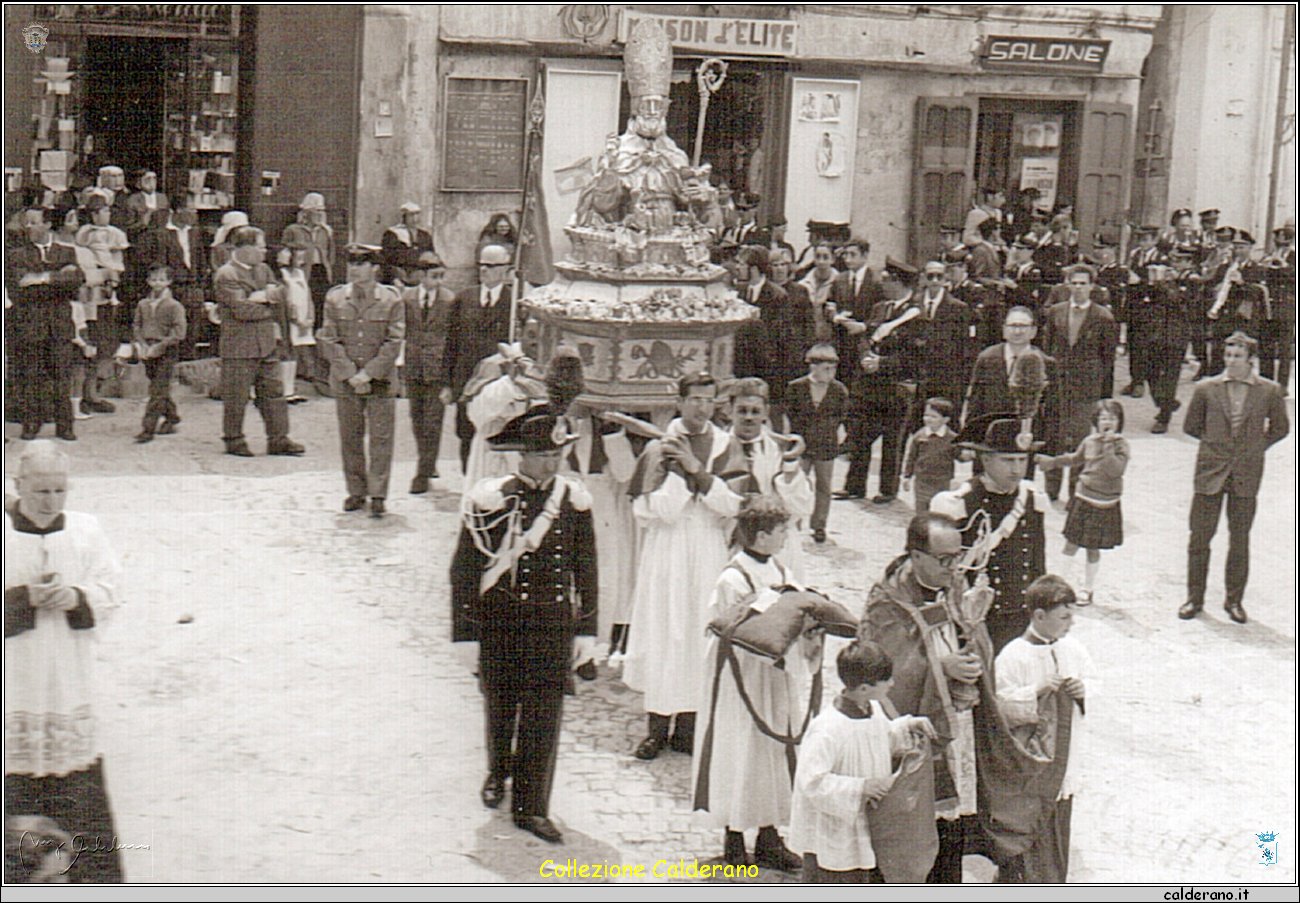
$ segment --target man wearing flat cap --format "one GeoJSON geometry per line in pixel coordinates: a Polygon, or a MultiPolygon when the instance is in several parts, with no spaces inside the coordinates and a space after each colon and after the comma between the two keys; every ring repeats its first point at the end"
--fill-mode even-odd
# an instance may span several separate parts
{"type": "Polygon", "coordinates": [[[488,775],[480,792],[483,805],[495,809],[503,802],[507,777],[511,780],[511,811],[516,826],[548,842],[559,843],[563,836],[547,816],[566,683],[575,636],[594,636],[597,629],[597,555],[589,492],[575,479],[558,473],[564,450],[577,436],[569,431],[565,420],[543,408],[532,409],[507,423],[490,441],[495,450],[521,452],[516,473],[484,479],[467,492],[461,534],[451,568],[453,642],[480,642],[479,671],[487,724],[488,775]]]}
{"type": "Polygon", "coordinates": [[[970,420],[958,437],[958,446],[976,452],[982,471],[954,490],[937,494],[931,501],[930,511],[954,517],[963,530],[963,544],[968,550],[982,541],[987,557],[985,573],[996,596],[985,618],[995,654],[1027,628],[1031,614],[1023,599],[1029,584],[1045,573],[1044,505],[1031,481],[1025,479],[1031,455],[1044,445],[1023,429],[1023,423],[1013,412],[990,413],[970,420]]]}
{"type": "Polygon", "coordinates": [[[335,395],[347,496],[343,504],[344,511],[361,510],[369,496],[371,517],[384,516],[394,440],[395,397],[392,372],[401,349],[405,327],[405,308],[400,294],[395,288],[375,282],[381,251],[370,246],[352,245],[347,250],[347,283],[333,288],[326,294],[323,324],[317,334],[318,345],[330,368],[331,388],[335,395]],[[370,432],[368,463],[366,449],[366,433],[370,432]]]}

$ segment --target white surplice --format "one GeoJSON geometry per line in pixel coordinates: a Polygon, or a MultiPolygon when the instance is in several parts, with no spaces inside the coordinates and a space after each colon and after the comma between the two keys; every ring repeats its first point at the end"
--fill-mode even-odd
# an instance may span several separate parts
{"type": "MultiPolygon", "coordinates": [[[[761,732],[741,697],[730,665],[724,665],[715,702],[711,699],[720,648],[718,638],[710,634],[704,692],[704,707],[698,715],[695,742],[693,799],[698,791],[706,762],[703,748],[712,722],[711,748],[707,752],[707,813],[704,820],[710,827],[738,830],[785,824],[789,820],[792,777],[785,745],[761,732]]],[[[797,737],[807,710],[812,675],[821,663],[821,639],[800,638],[786,655],[784,669],[775,667],[771,660],[734,647],[744,688],[760,718],[777,733],[797,737]]],[[[719,577],[709,601],[706,619],[734,618],[746,607],[763,611],[780,597],[777,588],[793,582],[789,573],[774,557],[762,563],[742,551],[734,555],[719,577]]]]}
{"type": "MultiPolygon", "coordinates": [[[[729,557],[727,545],[741,500],[720,478],[713,477],[706,494],[693,493],[682,476],[670,471],[658,487],[635,498],[632,511],[643,529],[633,600],[633,610],[623,677],[627,685],[645,694],[644,710],[653,713],[697,712],[702,704],[707,643],[707,603],[718,576],[729,557]]],[[[708,461],[701,462],[707,471],[728,452],[732,436],[709,423],[712,440],[708,461]]],[[[671,435],[686,436],[680,420],[674,420],[668,428],[671,435]]]]}
{"type": "MultiPolygon", "coordinates": [[[[1077,678],[1085,684],[1084,709],[1094,705],[1096,691],[1095,666],[1086,648],[1074,638],[1068,635],[1053,643],[1040,645],[1031,643],[1022,636],[1010,641],[997,656],[995,670],[999,707],[1012,727],[1038,723],[1039,697],[1052,677],[1077,678]]],[[[1076,707],[1072,714],[1068,762],[1057,800],[1069,798],[1080,788],[1079,776],[1082,758],[1087,755],[1087,716],[1076,707]]]]}
{"type": "Polygon", "coordinates": [[[911,717],[890,720],[875,702],[872,717],[851,718],[831,704],[815,717],[800,747],[787,845],[795,854],[815,853],[820,868],[836,871],[875,868],[876,859],[872,845],[864,798],[865,780],[890,777],[892,755],[908,749],[911,717]]]}
{"type": "MultiPolygon", "coordinates": [[[[73,630],[64,611],[36,610],[34,628],[5,638],[5,773],[41,776],[64,775],[92,766],[101,753],[96,737],[94,707],[93,644],[98,628],[73,630]]],[[[17,531],[10,516],[5,516],[5,589],[40,584],[47,575],[56,575],[60,583],[80,589],[97,623],[117,604],[113,588],[120,570],[99,523],[93,516],[65,511],[64,529],[42,535],[17,531]]]]}
{"type": "Polygon", "coordinates": [[[750,471],[762,492],[775,495],[781,499],[790,517],[789,527],[785,544],[777,556],[787,568],[796,582],[802,582],[805,578],[802,525],[812,513],[815,500],[814,487],[811,475],[803,470],[799,461],[785,462],[783,448],[766,429],[753,443],[753,456],[748,459],[750,471]]]}

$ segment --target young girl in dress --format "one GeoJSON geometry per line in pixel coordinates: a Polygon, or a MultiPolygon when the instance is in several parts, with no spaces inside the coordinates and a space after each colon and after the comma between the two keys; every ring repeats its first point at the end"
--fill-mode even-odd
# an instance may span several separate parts
{"type": "Polygon", "coordinates": [[[1096,401],[1092,414],[1093,431],[1072,454],[1053,456],[1036,455],[1035,460],[1045,471],[1069,466],[1080,471],[1063,532],[1065,539],[1064,554],[1071,557],[1081,548],[1087,550],[1081,601],[1085,604],[1091,603],[1102,550],[1116,548],[1123,543],[1122,514],[1120,503],[1123,486],[1123,476],[1130,458],[1129,444],[1121,435],[1125,413],[1119,402],[1112,398],[1096,401]]]}

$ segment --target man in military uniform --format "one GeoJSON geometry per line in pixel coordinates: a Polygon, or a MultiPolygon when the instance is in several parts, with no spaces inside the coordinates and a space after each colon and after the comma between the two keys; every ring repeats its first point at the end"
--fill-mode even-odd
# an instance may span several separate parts
{"type": "Polygon", "coordinates": [[[1263,281],[1269,295],[1272,318],[1263,334],[1261,353],[1261,375],[1278,382],[1285,397],[1290,379],[1292,362],[1295,350],[1296,312],[1296,269],[1295,228],[1289,224],[1273,230],[1274,250],[1264,261],[1265,273],[1263,281]]]}
{"type": "Polygon", "coordinates": [[[1207,276],[1206,285],[1211,352],[1207,375],[1217,375],[1223,371],[1223,341],[1238,330],[1254,336],[1263,334],[1271,313],[1268,294],[1261,283],[1265,277],[1264,270],[1253,262],[1250,256],[1255,240],[1247,231],[1223,226],[1219,231],[1219,238],[1230,242],[1231,252],[1207,276]]]}
{"type": "Polygon", "coordinates": [[[1128,326],[1125,341],[1129,355],[1130,382],[1120,393],[1132,397],[1143,397],[1145,384],[1151,383],[1154,393],[1154,365],[1153,330],[1162,325],[1156,322],[1152,304],[1150,271],[1152,267],[1164,263],[1166,256],[1157,243],[1158,231],[1155,226],[1141,226],[1134,231],[1138,244],[1130,253],[1128,269],[1138,280],[1127,293],[1127,301],[1123,318],[1116,310],[1117,318],[1128,326]]]}
{"type": "Polygon", "coordinates": [[[1200,329],[1195,307],[1200,284],[1189,277],[1193,274],[1194,255],[1187,250],[1176,248],[1169,252],[1169,267],[1158,262],[1144,268],[1144,284],[1141,289],[1147,323],[1150,360],[1148,369],[1152,400],[1159,409],[1150,432],[1158,434],[1166,434],[1172,414],[1182,405],[1175,397],[1187,343],[1195,339],[1200,329]]]}
{"type": "Polygon", "coordinates": [[[323,323],[317,337],[324,358],[329,362],[331,387],[335,396],[342,451],[342,460],[348,495],[343,504],[344,511],[360,511],[369,495],[371,517],[384,516],[394,440],[395,400],[392,372],[401,349],[405,328],[405,307],[398,289],[374,281],[382,257],[378,248],[353,246],[348,249],[347,283],[333,288],[326,294],[323,323]],[[366,465],[366,431],[370,432],[370,462],[366,465]]]}
{"type": "Polygon", "coordinates": [[[579,481],[557,473],[565,446],[572,440],[561,417],[536,409],[511,420],[490,442],[494,450],[522,452],[516,474],[482,480],[468,492],[464,524],[451,569],[454,642],[480,642],[479,671],[486,715],[489,772],[480,794],[485,806],[496,809],[504,798],[506,777],[512,778],[512,815],[515,825],[549,842],[559,843],[563,837],[547,816],[566,680],[576,635],[594,636],[597,629],[597,558],[590,495],[579,481]]]}
{"type": "Polygon", "coordinates": [[[980,537],[982,525],[987,527],[988,560],[985,572],[996,596],[985,618],[994,653],[1027,629],[1031,615],[1023,598],[1030,583],[1045,573],[1044,507],[1032,482],[1025,480],[1031,453],[1043,445],[1021,430],[1021,424],[1013,413],[991,413],[970,420],[957,439],[959,446],[976,452],[982,471],[954,491],[937,494],[931,502],[931,511],[953,517],[964,527],[963,544],[969,549],[980,537]]]}

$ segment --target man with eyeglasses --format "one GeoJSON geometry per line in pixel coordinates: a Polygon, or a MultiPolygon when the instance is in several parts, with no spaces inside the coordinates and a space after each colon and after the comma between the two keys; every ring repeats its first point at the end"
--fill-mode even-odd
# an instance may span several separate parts
{"type": "MultiPolygon", "coordinates": [[[[1037,333],[1035,314],[1028,307],[1016,306],[1007,311],[1001,327],[1004,341],[990,346],[979,353],[975,361],[971,376],[965,422],[969,423],[994,412],[1015,411],[1016,405],[1010,389],[1010,378],[1021,355],[1031,351],[1042,354],[1032,343],[1037,333]]],[[[1047,379],[1050,385],[1053,378],[1050,360],[1044,360],[1047,367],[1047,379]]],[[[1041,426],[1035,426],[1035,433],[1041,433],[1041,426]]]]}
{"type": "Polygon", "coordinates": [[[958,520],[933,512],[915,515],[907,527],[905,553],[890,563],[869,593],[858,635],[882,645],[894,663],[893,684],[888,696],[899,714],[928,716],[940,735],[951,739],[944,748],[934,750],[933,763],[938,850],[927,883],[962,883],[962,857],[969,839],[977,837],[976,764],[973,707],[979,694],[977,683],[992,663],[988,643],[981,631],[962,614],[958,604],[965,586],[961,568],[963,541],[958,520]]]}
{"type": "Polygon", "coordinates": [[[457,400],[456,431],[459,438],[462,468],[466,467],[475,429],[468,416],[466,401],[460,397],[480,361],[497,352],[497,344],[509,341],[512,294],[508,281],[511,265],[511,253],[504,247],[490,243],[479,251],[479,284],[461,291],[455,298],[448,321],[448,331],[443,363],[445,369],[443,385],[449,387],[452,400],[457,400]]]}
{"type": "Polygon", "coordinates": [[[970,308],[949,292],[946,269],[943,261],[931,260],[924,265],[924,277],[919,302],[922,313],[921,373],[922,385],[918,398],[942,397],[951,401],[958,407],[968,379],[973,355],[972,320],[970,308]]]}

